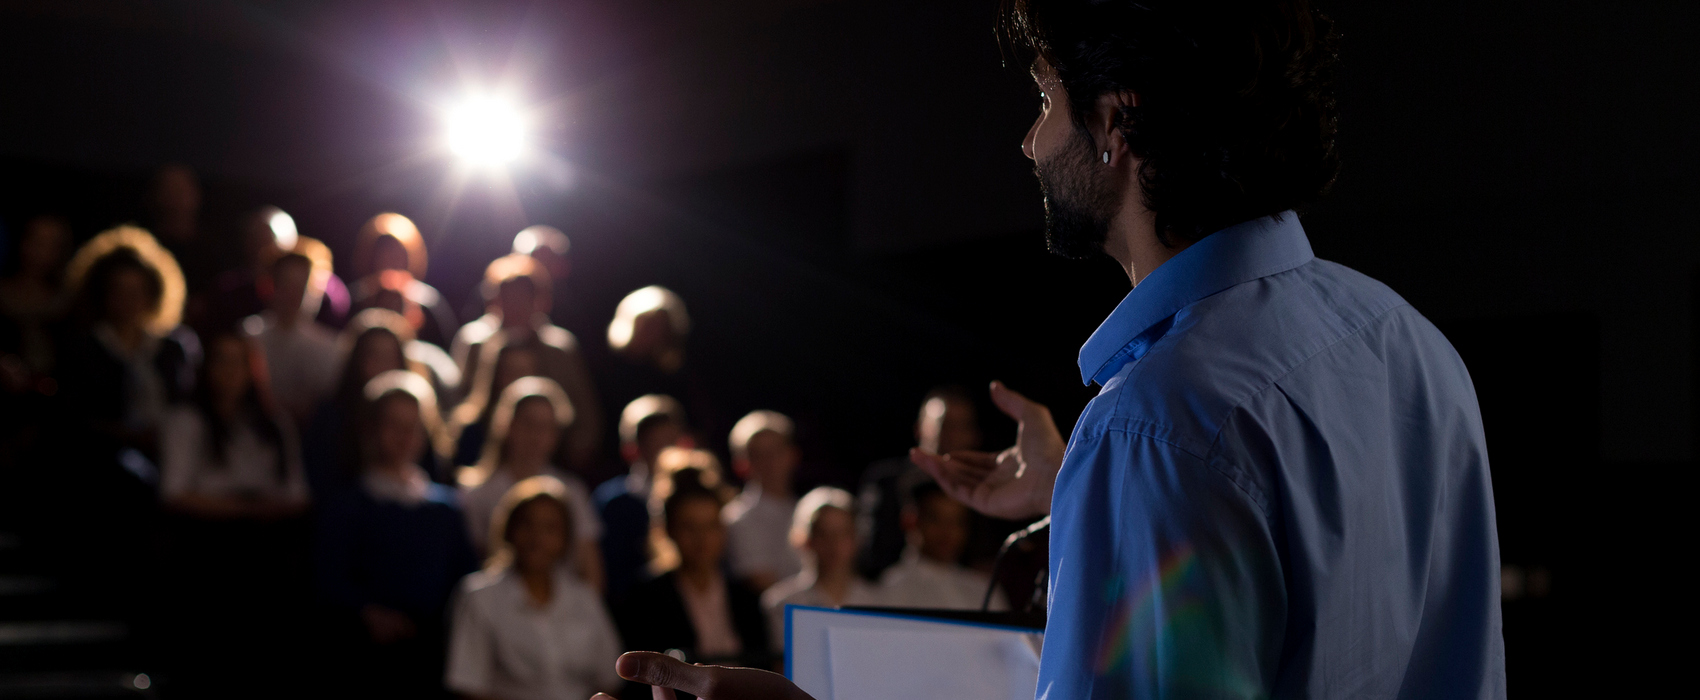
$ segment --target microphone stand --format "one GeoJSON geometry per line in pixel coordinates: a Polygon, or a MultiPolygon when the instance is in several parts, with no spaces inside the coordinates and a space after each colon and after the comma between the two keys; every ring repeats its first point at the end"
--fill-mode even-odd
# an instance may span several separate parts
{"type": "Polygon", "coordinates": [[[1051,522],[1051,517],[1048,515],[1022,529],[1010,534],[1001,546],[994,560],[990,581],[982,601],[981,612],[987,612],[997,585],[999,571],[1009,550],[1017,543],[1047,529],[1051,522]]]}

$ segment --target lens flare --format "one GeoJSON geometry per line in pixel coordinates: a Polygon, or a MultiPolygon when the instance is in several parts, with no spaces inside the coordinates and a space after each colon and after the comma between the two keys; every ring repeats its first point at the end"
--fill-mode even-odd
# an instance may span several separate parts
{"type": "Polygon", "coordinates": [[[525,117],[519,108],[510,101],[495,96],[477,96],[469,98],[447,110],[445,117],[446,144],[450,152],[468,164],[486,167],[506,165],[518,159],[525,151],[527,125],[525,117]]]}

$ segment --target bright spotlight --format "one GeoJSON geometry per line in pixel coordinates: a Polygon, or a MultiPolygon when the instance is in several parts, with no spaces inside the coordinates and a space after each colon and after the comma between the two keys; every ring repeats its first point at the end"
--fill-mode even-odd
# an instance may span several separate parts
{"type": "Polygon", "coordinates": [[[496,97],[482,96],[470,98],[449,109],[446,114],[446,142],[451,153],[470,164],[481,166],[499,166],[513,162],[523,153],[526,140],[526,119],[513,103],[496,97]]]}

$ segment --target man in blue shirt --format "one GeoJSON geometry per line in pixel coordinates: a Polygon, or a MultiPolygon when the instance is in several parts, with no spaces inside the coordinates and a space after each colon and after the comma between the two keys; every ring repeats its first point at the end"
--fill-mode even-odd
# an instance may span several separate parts
{"type": "MultiPolygon", "coordinates": [[[[1331,23],[1304,0],[1018,0],[1007,4],[1002,28],[1016,48],[1030,51],[1043,109],[1023,144],[1045,191],[1049,248],[1072,258],[1105,253],[1122,265],[1134,288],[1081,348],[1081,379],[1102,386],[1065,444],[1046,408],[994,383],[993,402],[1019,422],[1017,445],[1001,453],[911,454],[953,496],[988,514],[1012,518],[1051,514],[1050,604],[1037,695],[1042,700],[1093,698],[1504,698],[1505,688],[1494,506],[1481,420],[1469,375],[1445,338],[1391,289],[1352,270],[1315,258],[1294,208],[1321,194],[1335,177],[1331,23]]],[[[620,671],[717,699],[799,698],[780,678],[627,656],[620,671]]]]}

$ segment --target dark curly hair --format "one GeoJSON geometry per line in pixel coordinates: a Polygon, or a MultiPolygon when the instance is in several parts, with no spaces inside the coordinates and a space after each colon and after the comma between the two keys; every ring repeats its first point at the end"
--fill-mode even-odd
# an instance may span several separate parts
{"type": "Polygon", "coordinates": [[[1333,182],[1340,166],[1335,147],[1338,117],[1334,91],[1337,40],[1331,20],[1305,0],[1003,0],[997,33],[1016,54],[1041,58],[1054,68],[1068,96],[1076,127],[1085,132],[1085,120],[1103,94],[1126,91],[1139,95],[1138,106],[1121,110],[1116,126],[1141,164],[1138,172],[1146,207],[1154,213],[1160,242],[1195,241],[1225,226],[1299,207],[1322,195],[1333,182]]]}

